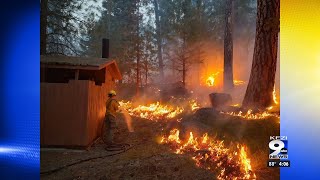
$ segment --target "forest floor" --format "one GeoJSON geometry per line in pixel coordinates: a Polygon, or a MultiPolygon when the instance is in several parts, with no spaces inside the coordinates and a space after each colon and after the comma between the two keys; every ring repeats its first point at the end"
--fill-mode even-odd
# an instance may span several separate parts
{"type": "Polygon", "coordinates": [[[216,179],[217,175],[210,171],[197,167],[191,157],[186,154],[176,154],[166,145],[159,143],[161,135],[167,131],[175,127],[181,128],[185,131],[192,131],[196,134],[201,134],[207,131],[209,135],[214,135],[218,138],[224,140],[226,144],[233,142],[245,144],[249,150],[248,155],[251,161],[252,168],[258,179],[266,179],[271,180],[280,178],[280,173],[278,168],[267,168],[269,135],[278,135],[280,131],[279,119],[275,118],[270,118],[262,120],[245,120],[238,117],[218,115],[209,109],[204,108],[199,110],[195,113],[184,116],[181,122],[157,122],[145,119],[137,118],[133,118],[134,133],[129,133],[123,117],[119,116],[119,128],[116,137],[116,142],[129,144],[132,146],[126,151],[121,153],[106,151],[105,146],[101,140],[96,142],[89,150],[45,149],[41,149],[41,179],[145,179],[216,179]],[[64,167],[56,171],[49,173],[44,173],[60,167],[64,167]]]}

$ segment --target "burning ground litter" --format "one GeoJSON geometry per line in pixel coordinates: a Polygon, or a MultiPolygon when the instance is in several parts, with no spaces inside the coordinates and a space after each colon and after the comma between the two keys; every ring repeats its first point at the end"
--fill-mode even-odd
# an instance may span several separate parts
{"type": "MultiPolygon", "coordinates": [[[[119,101],[120,105],[129,112],[130,115],[143,118],[152,120],[157,121],[161,119],[173,119],[184,112],[186,108],[182,107],[166,105],[162,105],[159,101],[154,103],[152,103],[145,105],[140,105],[134,106],[132,102],[130,101],[119,101]]],[[[271,113],[267,111],[259,112],[255,112],[254,113],[252,109],[250,109],[246,111],[248,112],[242,112],[241,110],[237,111],[226,112],[224,111],[220,111],[221,114],[226,114],[232,116],[236,116],[249,120],[265,119],[269,117],[275,117],[279,119],[281,117],[276,113],[271,113]]],[[[187,104],[188,104],[187,107],[191,109],[192,113],[193,112],[200,108],[200,104],[195,100],[189,100],[187,104]]],[[[271,110],[275,106],[271,106],[267,108],[267,110],[271,110]]],[[[234,105],[230,105],[234,107],[238,107],[241,105],[238,104],[234,105]]]]}
{"type": "Polygon", "coordinates": [[[206,133],[200,138],[194,136],[191,131],[188,139],[184,141],[180,140],[179,135],[179,129],[174,129],[170,131],[170,136],[163,136],[160,143],[167,144],[174,150],[176,154],[182,154],[187,153],[192,155],[192,159],[194,160],[197,166],[207,169],[207,170],[218,171],[218,179],[256,179],[256,175],[253,173],[250,162],[250,159],[247,158],[246,147],[243,145],[237,145],[237,151],[232,151],[224,145],[223,141],[208,137],[208,134],[206,133]]]}
{"type": "MultiPolygon", "coordinates": [[[[134,106],[134,104],[130,101],[120,101],[119,103],[121,107],[122,107],[128,111],[130,115],[155,121],[158,121],[162,119],[166,119],[167,120],[172,119],[183,113],[185,109],[184,107],[181,107],[169,105],[164,105],[159,102],[152,103],[144,105],[139,104],[141,105],[134,106]]],[[[194,111],[200,108],[198,103],[194,100],[190,100],[188,103],[188,108],[194,111]]]]}
{"type": "Polygon", "coordinates": [[[235,112],[224,112],[222,111],[219,113],[224,114],[225,114],[233,116],[237,116],[245,119],[250,120],[265,119],[269,117],[273,117],[280,118],[280,116],[279,115],[274,113],[270,113],[267,111],[255,113],[254,114],[252,109],[250,109],[245,113],[241,112],[243,111],[235,112]]]}
{"type": "MultiPolygon", "coordinates": [[[[246,145],[242,145],[238,144],[233,146],[234,147],[225,145],[223,141],[216,138],[209,137],[207,132],[202,135],[204,136],[198,137],[194,136],[193,132],[189,131],[189,138],[185,140],[180,139],[180,129],[172,129],[168,135],[164,135],[161,137],[160,144],[168,145],[176,154],[185,154],[190,155],[195,162],[196,166],[213,172],[216,174],[218,179],[256,179],[256,176],[252,168],[250,159],[248,158],[246,145]]],[[[148,119],[155,121],[162,119],[177,119],[177,116],[183,114],[186,108],[173,107],[175,106],[161,105],[161,102],[152,103],[148,105],[144,105],[132,106],[132,102],[121,102],[121,105],[127,109],[132,116],[148,119]]],[[[270,117],[274,117],[279,118],[279,116],[267,112],[259,113],[253,113],[252,110],[248,110],[248,112],[244,114],[240,111],[239,113],[231,112],[220,112],[218,113],[242,118],[246,120],[257,120],[266,119],[270,117]]],[[[188,103],[193,113],[200,109],[200,105],[194,100],[190,100],[188,103]]],[[[180,118],[178,122],[182,122],[180,118]]]]}

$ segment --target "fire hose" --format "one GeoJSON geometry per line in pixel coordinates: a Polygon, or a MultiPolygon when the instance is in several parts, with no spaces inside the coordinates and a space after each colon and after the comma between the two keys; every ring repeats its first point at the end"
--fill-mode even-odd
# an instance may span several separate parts
{"type": "Polygon", "coordinates": [[[72,166],[85,162],[92,160],[108,157],[120,154],[125,152],[137,145],[123,144],[116,144],[112,146],[106,148],[107,151],[118,151],[116,152],[111,154],[107,154],[98,156],[85,159],[80,160],[69,164],[64,165],[60,167],[54,169],[41,172],[39,173],[42,175],[48,175],[56,172],[68,167],[72,166]]]}
{"type": "Polygon", "coordinates": [[[106,151],[122,151],[128,148],[129,146],[130,148],[130,144],[125,143],[123,144],[112,144],[105,148],[106,151]]]}

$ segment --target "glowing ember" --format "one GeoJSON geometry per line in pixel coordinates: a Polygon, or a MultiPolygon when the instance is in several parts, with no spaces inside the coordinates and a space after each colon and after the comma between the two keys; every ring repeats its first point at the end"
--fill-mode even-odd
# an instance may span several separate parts
{"type": "Polygon", "coordinates": [[[266,108],[266,109],[270,111],[271,110],[275,107],[271,106],[266,108]]]}
{"type": "Polygon", "coordinates": [[[182,113],[184,110],[183,108],[179,107],[173,107],[165,105],[162,105],[158,102],[147,105],[139,105],[136,107],[134,107],[132,103],[129,100],[128,102],[120,101],[119,103],[121,107],[125,108],[129,113],[131,115],[137,117],[148,119],[156,121],[162,119],[171,119],[182,113]]]}
{"type": "Polygon", "coordinates": [[[241,111],[237,112],[239,113],[233,112],[222,112],[222,111],[219,113],[224,114],[228,114],[228,115],[241,117],[247,119],[265,119],[269,117],[275,117],[280,118],[279,115],[270,113],[266,111],[265,111],[261,113],[252,113],[252,110],[250,109],[245,113],[244,113],[241,111]]]}
{"type": "Polygon", "coordinates": [[[273,100],[275,104],[279,104],[278,103],[276,96],[275,86],[274,85],[273,92],[273,100]]]}
{"type": "Polygon", "coordinates": [[[193,159],[198,167],[199,167],[216,172],[219,172],[218,179],[257,179],[251,168],[250,160],[248,159],[245,146],[237,146],[237,151],[232,151],[224,146],[223,141],[216,140],[215,138],[210,138],[206,132],[202,137],[198,138],[194,136],[191,131],[188,139],[184,141],[180,140],[179,135],[179,129],[172,129],[168,137],[163,136],[161,142],[163,144],[167,144],[178,154],[191,154],[193,159]]]}
{"type": "Polygon", "coordinates": [[[240,85],[246,84],[245,83],[245,81],[239,80],[234,80],[233,83],[234,81],[234,85],[237,85],[235,86],[240,85]]]}
{"type": "Polygon", "coordinates": [[[235,107],[240,107],[240,104],[232,104],[234,105],[229,105],[235,107]]]}
{"type": "Polygon", "coordinates": [[[191,110],[194,111],[200,108],[199,104],[194,100],[190,100],[192,101],[189,101],[190,107],[191,105],[191,110]]]}
{"type": "Polygon", "coordinates": [[[206,84],[209,86],[214,86],[215,84],[215,80],[216,76],[220,73],[218,71],[217,73],[211,74],[206,80],[206,84]]]}

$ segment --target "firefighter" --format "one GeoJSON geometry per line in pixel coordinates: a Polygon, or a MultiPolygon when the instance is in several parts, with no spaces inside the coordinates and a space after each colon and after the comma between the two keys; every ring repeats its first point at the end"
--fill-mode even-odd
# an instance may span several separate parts
{"type": "Polygon", "coordinates": [[[114,134],[117,127],[116,118],[116,112],[119,111],[119,107],[120,105],[116,99],[115,100],[116,94],[117,93],[113,90],[111,90],[108,94],[109,99],[106,102],[106,110],[104,126],[105,130],[104,135],[104,141],[107,145],[108,146],[112,145],[114,142],[113,143],[114,138],[114,134]]]}

